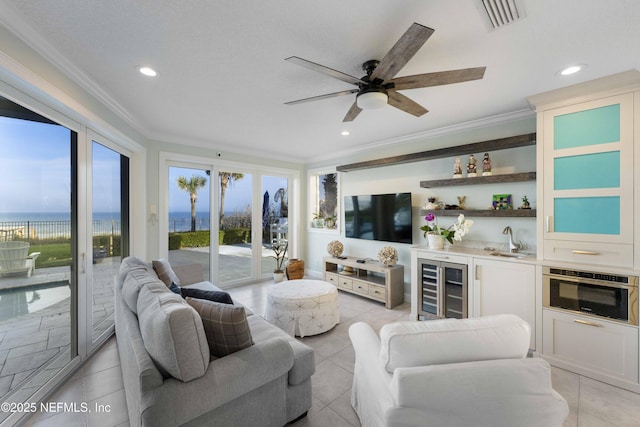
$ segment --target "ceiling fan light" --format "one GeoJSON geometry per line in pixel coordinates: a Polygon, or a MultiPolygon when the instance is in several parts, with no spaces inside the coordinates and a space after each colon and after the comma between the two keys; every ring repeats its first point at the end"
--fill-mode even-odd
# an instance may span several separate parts
{"type": "Polygon", "coordinates": [[[357,103],[358,107],[364,110],[373,109],[378,109],[383,107],[387,105],[388,97],[387,93],[383,91],[371,91],[369,92],[363,92],[357,96],[357,103]]]}

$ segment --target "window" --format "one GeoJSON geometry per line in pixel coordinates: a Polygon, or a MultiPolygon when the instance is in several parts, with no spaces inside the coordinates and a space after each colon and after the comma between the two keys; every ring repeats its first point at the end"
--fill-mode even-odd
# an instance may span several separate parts
{"type": "Polygon", "coordinates": [[[311,214],[309,221],[311,229],[318,229],[339,232],[339,218],[340,206],[338,174],[332,171],[316,171],[309,174],[309,210],[311,214]]]}

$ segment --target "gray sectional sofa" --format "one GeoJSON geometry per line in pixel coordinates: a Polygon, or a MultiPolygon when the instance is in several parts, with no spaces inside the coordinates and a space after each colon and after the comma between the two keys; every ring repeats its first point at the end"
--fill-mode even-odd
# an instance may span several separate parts
{"type": "MultiPolygon", "coordinates": [[[[197,312],[178,295],[171,292],[155,273],[151,266],[134,257],[129,257],[123,260],[115,287],[115,327],[130,421],[130,426],[281,426],[305,415],[311,405],[311,376],[316,369],[313,350],[247,310],[247,319],[254,345],[220,358],[210,356],[201,320],[197,312]]],[[[210,290],[220,290],[210,283],[203,281],[200,267],[173,267],[181,286],[210,290]]]]}

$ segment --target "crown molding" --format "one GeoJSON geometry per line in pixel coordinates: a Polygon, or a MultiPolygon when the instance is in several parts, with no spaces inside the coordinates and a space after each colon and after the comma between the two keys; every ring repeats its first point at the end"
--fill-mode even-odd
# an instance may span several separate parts
{"type": "MultiPolygon", "coordinates": [[[[527,118],[535,118],[535,111],[529,108],[511,112],[456,124],[413,134],[376,141],[338,152],[334,152],[329,155],[323,156],[314,156],[313,163],[331,160],[351,155],[355,155],[391,146],[397,148],[399,144],[406,144],[423,141],[440,136],[449,135],[503,124],[527,118]]],[[[309,162],[313,159],[304,159],[309,162]]]]}

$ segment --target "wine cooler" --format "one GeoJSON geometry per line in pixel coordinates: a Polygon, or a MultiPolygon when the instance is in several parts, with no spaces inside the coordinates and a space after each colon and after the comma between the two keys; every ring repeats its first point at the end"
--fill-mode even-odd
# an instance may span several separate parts
{"type": "Polygon", "coordinates": [[[418,315],[433,315],[446,318],[467,318],[467,265],[422,259],[418,259],[418,292],[419,304],[418,315]]]}

